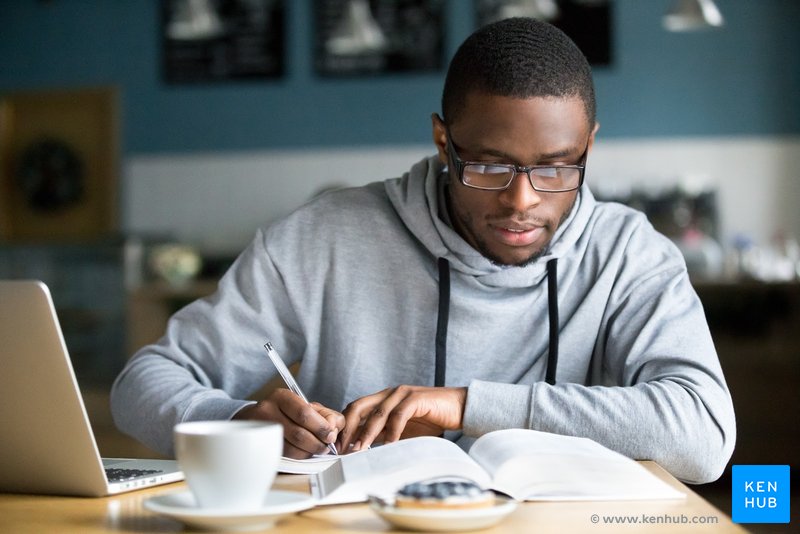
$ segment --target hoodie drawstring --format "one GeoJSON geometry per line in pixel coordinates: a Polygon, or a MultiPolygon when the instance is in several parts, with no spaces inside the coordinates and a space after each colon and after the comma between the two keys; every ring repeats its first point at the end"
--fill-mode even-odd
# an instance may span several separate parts
{"type": "Polygon", "coordinates": [[[443,257],[438,259],[439,283],[439,296],[437,326],[436,338],[435,355],[436,355],[434,385],[441,388],[445,383],[447,334],[449,318],[450,286],[450,279],[449,262],[443,257]]]}
{"type": "Polygon", "coordinates": [[[548,290],[548,307],[549,329],[549,348],[545,382],[551,385],[555,385],[555,378],[558,359],[559,337],[559,328],[557,284],[557,259],[553,258],[547,262],[548,290]]]}
{"type": "MultiPolygon", "coordinates": [[[[450,292],[450,275],[449,262],[441,256],[438,260],[439,286],[439,293],[437,326],[435,346],[435,364],[434,387],[441,387],[445,386],[446,362],[446,347],[449,316],[450,292]]],[[[547,261],[548,291],[549,345],[548,357],[545,378],[546,383],[554,385],[558,358],[559,324],[558,312],[557,279],[557,258],[547,261]]]]}

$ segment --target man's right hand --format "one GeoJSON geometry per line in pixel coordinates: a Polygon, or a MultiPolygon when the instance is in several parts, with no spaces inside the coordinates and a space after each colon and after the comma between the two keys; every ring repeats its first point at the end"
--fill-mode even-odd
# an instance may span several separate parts
{"type": "Polygon", "coordinates": [[[253,419],[279,422],[284,428],[284,455],[291,458],[307,458],[315,454],[325,453],[328,449],[328,444],[335,442],[339,433],[344,427],[345,419],[342,414],[317,403],[306,404],[299,396],[287,389],[281,388],[274,391],[268,398],[247,406],[236,413],[232,419],[253,419]]]}

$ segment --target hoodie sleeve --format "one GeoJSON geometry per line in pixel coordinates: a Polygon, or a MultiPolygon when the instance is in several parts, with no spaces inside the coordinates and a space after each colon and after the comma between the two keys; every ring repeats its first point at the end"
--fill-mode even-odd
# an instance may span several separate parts
{"type": "Polygon", "coordinates": [[[173,315],[161,340],[141,349],[132,357],[114,383],[111,394],[111,409],[116,426],[159,453],[173,456],[172,426],[183,421],[218,419],[228,419],[252,401],[245,400],[275,373],[263,351],[263,345],[268,338],[288,357],[301,354],[302,343],[297,322],[280,277],[266,250],[264,234],[259,231],[254,240],[220,281],[218,290],[214,295],[194,302],[173,315]]]}
{"type": "MultiPolygon", "coordinates": [[[[732,453],[736,434],[732,403],[699,299],[691,285],[682,262],[672,262],[644,274],[638,266],[639,276],[615,289],[609,300],[605,321],[592,356],[594,370],[586,384],[570,383],[501,384],[476,380],[470,383],[463,425],[465,436],[476,436],[502,428],[522,427],[561,434],[588,437],[631,458],[655,460],[678,478],[691,483],[705,483],[719,477],[732,453]]],[[[631,264],[642,260],[633,254],[631,264]]],[[[561,359],[568,359],[570,354],[562,352],[561,359]]]]}

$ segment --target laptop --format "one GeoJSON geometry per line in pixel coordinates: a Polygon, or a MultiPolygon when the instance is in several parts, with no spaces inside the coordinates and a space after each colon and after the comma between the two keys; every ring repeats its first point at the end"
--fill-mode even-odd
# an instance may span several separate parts
{"type": "Polygon", "coordinates": [[[175,460],[101,459],[67,350],[49,290],[41,281],[0,281],[0,492],[31,493],[86,496],[103,496],[181,480],[183,476],[175,460]]]}

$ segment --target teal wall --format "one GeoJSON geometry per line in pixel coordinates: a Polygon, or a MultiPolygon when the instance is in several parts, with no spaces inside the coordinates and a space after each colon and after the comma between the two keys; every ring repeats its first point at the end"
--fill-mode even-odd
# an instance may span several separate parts
{"type": "MultiPolygon", "coordinates": [[[[424,144],[429,142],[429,114],[438,110],[443,73],[323,80],[313,74],[311,51],[311,0],[287,0],[287,73],[281,80],[197,85],[166,85],[160,78],[159,2],[126,0],[19,0],[2,2],[0,13],[0,92],[113,84],[121,88],[123,149],[126,154],[321,146],[424,144]]],[[[691,34],[672,34],[661,29],[661,17],[671,0],[613,0],[614,63],[595,69],[602,137],[611,138],[681,136],[790,135],[800,133],[800,0],[715,0],[727,21],[724,29],[691,34]]],[[[471,0],[447,1],[446,53],[449,58],[474,25],[471,0]]]]}

